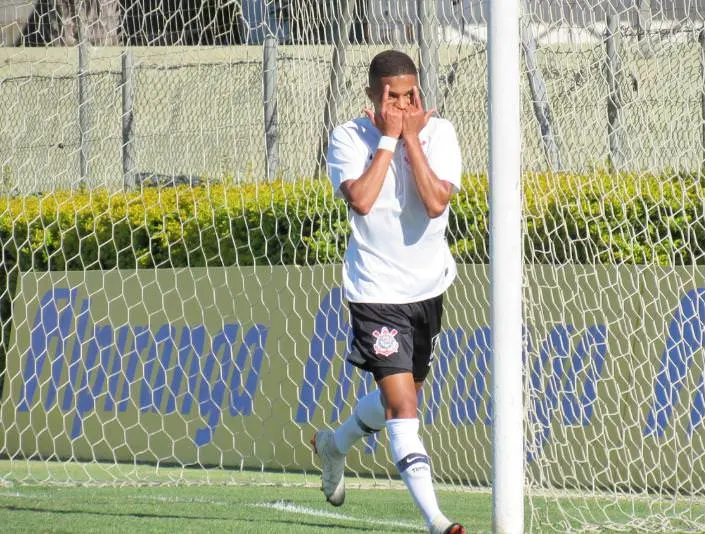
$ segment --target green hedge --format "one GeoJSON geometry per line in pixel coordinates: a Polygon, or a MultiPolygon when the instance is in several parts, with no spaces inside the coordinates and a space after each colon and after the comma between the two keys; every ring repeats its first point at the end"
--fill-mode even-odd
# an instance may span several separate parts
{"type": "MultiPolygon", "coordinates": [[[[239,186],[215,185],[153,189],[129,193],[110,193],[101,189],[87,192],[60,192],[28,197],[0,197],[0,245],[4,259],[0,275],[0,316],[4,341],[0,346],[0,370],[4,369],[4,347],[9,330],[10,299],[19,270],[59,270],[161,268],[242,265],[314,265],[341,262],[349,228],[343,201],[334,198],[328,181],[301,181],[239,186]]],[[[532,263],[634,264],[653,263],[666,266],[705,262],[704,185],[699,176],[686,174],[652,175],[594,173],[582,176],[566,174],[528,174],[524,176],[525,260],[532,263]]],[[[488,184],[485,176],[466,176],[463,190],[453,198],[448,238],[453,253],[461,263],[488,263],[488,184]]]]}
{"type": "Polygon", "coordinates": [[[345,217],[342,204],[333,200],[330,190],[323,182],[306,186],[278,182],[270,185],[231,187],[216,185],[194,188],[183,187],[145,190],[141,193],[109,193],[101,189],[83,193],[54,193],[39,197],[0,199],[0,241],[4,246],[6,266],[19,266],[20,270],[81,270],[85,269],[136,268],[270,264],[305,264],[313,255],[306,243],[327,225],[345,217]]]}
{"type": "MultiPolygon", "coordinates": [[[[593,173],[588,175],[552,174],[527,174],[523,177],[524,255],[526,262],[544,264],[656,264],[664,266],[705,263],[705,181],[697,174],[670,173],[662,175],[593,173]]],[[[486,177],[471,177],[466,180],[464,190],[453,199],[449,241],[458,261],[468,263],[489,262],[488,227],[488,187],[486,177]]]]}
{"type": "MultiPolygon", "coordinates": [[[[0,197],[0,244],[3,249],[5,274],[15,269],[60,270],[246,265],[301,265],[340,262],[349,230],[343,201],[334,198],[327,181],[232,186],[215,185],[193,188],[148,189],[141,193],[110,193],[100,190],[83,193],[62,192],[23,198],[0,197]]],[[[525,240],[524,251],[526,261],[536,263],[615,263],[675,265],[701,262],[704,255],[703,212],[704,188],[698,176],[683,175],[673,176],[592,174],[588,176],[528,174],[524,177],[525,240]]],[[[455,255],[460,262],[483,263],[488,261],[488,188],[486,176],[466,176],[463,190],[453,198],[448,240],[455,255]]]]}

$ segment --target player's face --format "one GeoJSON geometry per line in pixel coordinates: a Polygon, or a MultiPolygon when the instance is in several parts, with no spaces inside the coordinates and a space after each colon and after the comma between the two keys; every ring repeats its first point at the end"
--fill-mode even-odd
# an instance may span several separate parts
{"type": "Polygon", "coordinates": [[[403,110],[413,103],[413,90],[417,85],[417,76],[410,74],[403,75],[384,77],[379,78],[374,86],[366,89],[367,94],[374,106],[376,112],[380,112],[382,107],[382,101],[385,85],[389,85],[389,94],[387,104],[403,110]]]}

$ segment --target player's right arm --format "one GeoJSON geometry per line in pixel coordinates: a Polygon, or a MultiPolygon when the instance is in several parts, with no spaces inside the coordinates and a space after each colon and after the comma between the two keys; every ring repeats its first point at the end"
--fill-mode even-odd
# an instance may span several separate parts
{"type": "Polygon", "coordinates": [[[380,192],[391,161],[393,156],[393,152],[386,150],[377,150],[374,155],[371,163],[359,178],[355,179],[347,180],[341,183],[340,190],[350,207],[357,213],[364,216],[368,214],[378,197],[380,192]]]}
{"type": "MultiPolygon", "coordinates": [[[[344,132],[336,129],[331,136],[328,155],[329,173],[333,182],[352,209],[357,213],[364,216],[369,213],[378,197],[394,154],[391,150],[377,149],[369,165],[364,169],[366,154],[357,154],[347,143],[344,132]],[[360,174],[355,173],[355,168],[361,170],[360,174]]],[[[402,122],[402,114],[400,110],[389,103],[389,86],[385,86],[382,98],[382,103],[380,111],[376,113],[365,111],[373,124],[383,136],[392,137],[397,140],[401,134],[402,122]]]]}

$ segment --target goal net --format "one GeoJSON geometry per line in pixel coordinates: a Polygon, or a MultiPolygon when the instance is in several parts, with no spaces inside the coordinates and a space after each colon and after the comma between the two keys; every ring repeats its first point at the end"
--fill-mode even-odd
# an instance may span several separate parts
{"type": "MultiPolygon", "coordinates": [[[[419,420],[437,481],[455,488],[490,488],[491,444],[488,197],[487,4],[465,0],[265,0],[156,2],[103,0],[36,2],[14,0],[0,4],[0,243],[4,257],[0,273],[0,483],[152,484],[227,478],[230,470],[304,471],[315,484],[318,472],[308,441],[314,428],[336,425],[374,384],[343,360],[350,334],[339,269],[348,231],[345,206],[333,196],[325,176],[326,137],[332,126],[359,115],[365,105],[367,66],[376,53],[392,46],[407,51],[421,67],[420,82],[425,102],[454,123],[463,152],[464,188],[453,200],[448,238],[460,272],[448,294],[435,365],[423,392],[419,420]],[[179,467],[165,476],[159,466],[179,467]]],[[[527,530],[541,532],[616,530],[702,531],[705,527],[705,359],[705,221],[701,172],[705,155],[705,46],[702,2],[521,2],[525,370],[524,374],[527,530]]],[[[387,482],[397,477],[382,434],[355,447],[347,460],[351,480],[387,482]]]]}

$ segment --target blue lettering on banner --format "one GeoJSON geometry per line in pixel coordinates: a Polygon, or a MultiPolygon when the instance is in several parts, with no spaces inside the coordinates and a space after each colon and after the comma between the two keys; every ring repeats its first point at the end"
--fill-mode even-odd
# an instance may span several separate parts
{"type": "MultiPolygon", "coordinates": [[[[349,327],[344,318],[342,292],[340,288],[333,288],[323,299],[314,320],[314,329],[310,343],[310,352],[303,371],[303,382],[299,389],[299,403],[295,421],[299,423],[306,423],[311,422],[332,365],[333,357],[339,353],[337,343],[341,341],[347,341],[349,327]]],[[[346,395],[335,396],[341,404],[346,395]]],[[[346,382],[337,387],[347,388],[346,382]]],[[[336,409],[341,410],[342,406],[338,404],[336,409]]]]}
{"type": "MultiPolygon", "coordinates": [[[[132,404],[143,413],[188,415],[197,410],[205,425],[194,430],[193,441],[199,446],[211,443],[225,411],[231,416],[252,416],[269,328],[259,323],[246,327],[236,322],[225,324],[212,338],[203,324],[178,326],[169,323],[157,326],[93,324],[90,318],[90,299],[79,298],[76,289],[56,287],[43,294],[31,328],[29,349],[24,360],[17,410],[26,413],[39,402],[47,412],[56,406],[70,417],[70,438],[81,437],[86,419],[98,410],[123,414],[132,404]]],[[[528,461],[535,459],[549,441],[553,425],[586,426],[591,424],[606,358],[608,327],[602,323],[578,329],[571,324],[554,324],[543,339],[533,340],[531,328],[525,331],[529,422],[532,432],[527,441],[528,461]],[[527,354],[536,354],[529,362],[527,354]]],[[[440,332],[434,371],[430,376],[426,399],[419,398],[424,423],[435,424],[443,406],[452,425],[492,424],[489,384],[492,357],[490,326],[482,325],[470,331],[456,326],[440,332]]],[[[349,348],[350,329],[340,287],[336,287],[323,296],[315,318],[302,378],[295,417],[296,423],[311,423],[324,398],[332,399],[333,407],[327,415],[331,424],[346,418],[353,403],[375,386],[369,372],[358,377],[348,362],[338,366],[337,376],[332,376],[335,360],[349,348]],[[332,395],[325,387],[333,384],[332,395]]],[[[705,343],[705,287],[686,292],[668,325],[667,338],[656,377],[643,435],[662,437],[669,427],[688,373],[705,343]]],[[[703,425],[705,418],[705,375],[690,394],[688,436],[703,425]]],[[[373,451],[377,444],[373,436],[367,442],[367,451],[373,451]]]]}
{"type": "MultiPolygon", "coordinates": [[[[559,421],[565,425],[590,425],[597,397],[597,385],[605,364],[607,327],[603,324],[586,327],[572,349],[571,340],[578,334],[574,326],[559,324],[554,326],[540,346],[539,354],[531,366],[530,418],[540,428],[529,448],[528,458],[530,462],[542,450],[549,437],[555,413],[560,405],[562,416],[559,421]],[[549,378],[543,381],[544,372],[549,378]]],[[[431,376],[428,400],[420,404],[425,424],[434,424],[443,403],[443,391],[450,389],[451,393],[446,398],[451,422],[454,426],[479,423],[490,426],[492,418],[489,388],[491,357],[491,332],[489,326],[481,326],[467,335],[463,328],[451,328],[441,332],[434,371],[431,376]],[[451,372],[453,361],[456,357],[458,372],[451,372]]],[[[331,372],[334,356],[344,354],[349,344],[350,327],[346,322],[341,289],[336,287],[324,297],[315,318],[314,330],[310,343],[310,352],[304,368],[303,381],[299,389],[299,401],[295,421],[299,423],[310,423],[313,419],[331,372]]],[[[351,365],[347,361],[340,366],[330,417],[332,423],[341,421],[349,407],[346,403],[351,389],[351,365]]],[[[353,401],[365,394],[371,386],[371,375],[364,373],[353,401]]],[[[525,332],[528,353],[532,348],[530,332],[525,332]]],[[[374,449],[375,443],[368,442],[368,450],[374,449]]]]}
{"type": "MultiPolygon", "coordinates": [[[[660,367],[654,381],[652,402],[647,415],[644,436],[661,437],[667,430],[682,389],[686,382],[686,375],[695,360],[695,356],[705,347],[705,287],[690,291],[682,298],[668,326],[667,340],[661,359],[660,367]]],[[[687,430],[689,437],[702,422],[705,414],[705,376],[702,376],[700,385],[695,389],[695,396],[690,412],[690,421],[687,430]]]]}
{"type": "Polygon", "coordinates": [[[535,359],[530,367],[530,420],[537,430],[527,448],[527,458],[529,462],[537,457],[549,439],[554,414],[560,402],[562,406],[562,423],[567,426],[589,426],[597,397],[597,384],[605,363],[607,330],[605,325],[597,325],[586,328],[575,348],[572,351],[570,341],[576,332],[574,326],[561,324],[554,327],[543,342],[539,351],[539,357],[535,359]],[[577,381],[579,376],[583,377],[582,387],[578,387],[577,381]]]}
{"type": "MultiPolygon", "coordinates": [[[[453,425],[482,423],[486,425],[491,424],[491,406],[489,402],[489,396],[485,394],[489,384],[489,367],[491,359],[490,332],[490,327],[480,327],[472,333],[460,357],[458,364],[458,373],[450,397],[450,411],[451,421],[453,425]],[[470,375],[470,367],[474,359],[476,367],[475,375],[470,375]],[[485,416],[480,421],[480,415],[484,412],[485,416]]],[[[465,334],[460,330],[456,330],[455,337],[459,338],[465,334]]],[[[456,347],[462,347],[458,339],[456,347]]],[[[426,422],[433,422],[428,416],[426,422]]]]}
{"type": "Polygon", "coordinates": [[[53,350],[52,374],[49,391],[47,395],[47,403],[54,402],[56,389],[59,382],[58,376],[65,360],[66,341],[69,337],[73,318],[73,309],[76,296],[76,291],[60,288],[55,288],[46,293],[41,299],[32,331],[30,351],[23,378],[20,402],[18,406],[18,411],[29,411],[29,406],[33,403],[42,370],[49,353],[49,346],[55,342],[57,347],[53,350]]]}
{"type": "Polygon", "coordinates": [[[44,389],[44,409],[48,411],[60,402],[60,410],[73,413],[70,434],[71,440],[82,436],[84,420],[101,406],[107,412],[126,412],[130,399],[137,401],[140,412],[189,414],[196,406],[207,426],[197,429],[193,438],[196,445],[201,446],[211,442],[225,407],[231,416],[252,414],[269,327],[256,323],[240,336],[242,324],[228,322],[213,338],[210,348],[206,346],[207,333],[204,325],[184,326],[180,329],[171,324],[161,325],[154,333],[148,326],[126,325],[114,329],[112,325],[94,325],[89,329],[90,299],[78,301],[76,289],[53,288],[43,295],[32,326],[30,344],[23,370],[18,411],[27,413],[37,401],[40,380],[46,367],[51,375],[44,389]],[[64,389],[63,398],[59,399],[60,388],[64,389]],[[62,383],[62,376],[69,379],[62,383]]]}

